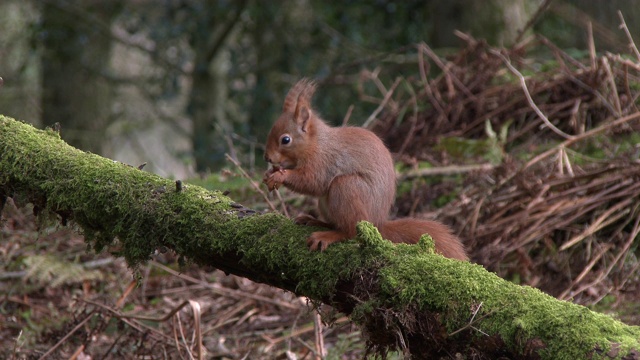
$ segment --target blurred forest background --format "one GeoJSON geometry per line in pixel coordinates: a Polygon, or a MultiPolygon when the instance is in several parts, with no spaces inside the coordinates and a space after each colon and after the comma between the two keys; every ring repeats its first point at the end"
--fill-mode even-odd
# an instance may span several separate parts
{"type": "MultiPolygon", "coordinates": [[[[301,76],[317,79],[320,85],[313,104],[325,119],[334,124],[366,125],[382,137],[394,154],[400,179],[393,216],[436,217],[451,226],[467,245],[472,260],[512,282],[534,286],[554,296],[616,315],[631,324],[640,324],[640,253],[637,240],[640,234],[640,57],[633,40],[640,41],[640,7],[637,0],[425,0],[267,1],[245,0],[0,0],[0,113],[42,128],[60,123],[62,138],[75,147],[135,166],[148,163],[143,170],[231,192],[229,197],[262,211],[267,202],[226,158],[226,153],[257,181],[266,165],[262,159],[263,140],[280,110],[286,92],[301,76]]],[[[201,326],[209,359],[296,358],[360,359],[366,352],[363,335],[345,319],[320,306],[324,320],[334,324],[325,329],[305,299],[240,278],[179,263],[171,252],[155,256],[133,281],[124,261],[107,253],[92,254],[74,229],[36,222],[31,210],[6,204],[0,226],[0,358],[82,358],[83,354],[97,358],[190,358],[197,340],[181,331],[201,326]],[[187,299],[198,301],[202,312],[188,312],[187,299]],[[122,317],[122,313],[146,316],[145,320],[122,317]],[[174,309],[177,315],[161,320],[174,309]]],[[[292,214],[312,206],[311,202],[283,190],[282,204],[292,214]]]]}
{"type": "MultiPolygon", "coordinates": [[[[148,163],[148,170],[166,176],[185,178],[219,169],[224,163],[224,153],[230,152],[249,167],[262,166],[261,145],[281,106],[282,99],[293,82],[304,76],[322,81],[315,104],[327,120],[339,124],[353,104],[350,124],[359,125],[378,106],[366,99],[381,96],[363,74],[378,69],[380,81],[390,84],[396,76],[417,76],[417,52],[414,45],[424,41],[441,55],[463,43],[454,33],[456,29],[497,46],[512,46],[522,28],[544,2],[535,0],[447,1],[392,1],[388,0],[327,2],[311,0],[269,1],[200,1],[196,0],[124,1],[3,0],[0,4],[0,74],[5,80],[0,92],[0,113],[44,127],[60,122],[63,138],[76,147],[131,164],[148,163]]],[[[632,0],[591,1],[553,1],[529,31],[544,35],[561,48],[586,53],[587,25],[591,21],[598,51],[626,51],[626,43],[616,11],[623,10],[632,33],[640,34],[640,7],[632,0]]]]}

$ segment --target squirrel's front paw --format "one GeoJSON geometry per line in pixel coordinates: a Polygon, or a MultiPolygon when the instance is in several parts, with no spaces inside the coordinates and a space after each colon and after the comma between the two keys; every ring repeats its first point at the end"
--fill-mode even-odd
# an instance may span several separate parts
{"type": "Polygon", "coordinates": [[[286,176],[286,170],[282,169],[276,169],[278,170],[272,168],[266,172],[262,182],[266,184],[269,191],[276,190],[282,185],[286,176]]]}

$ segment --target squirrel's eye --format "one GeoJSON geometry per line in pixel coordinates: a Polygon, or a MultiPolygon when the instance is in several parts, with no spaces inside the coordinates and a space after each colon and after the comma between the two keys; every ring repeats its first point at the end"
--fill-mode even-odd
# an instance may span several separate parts
{"type": "Polygon", "coordinates": [[[287,135],[283,135],[281,138],[281,144],[284,145],[288,145],[291,141],[291,137],[287,135]]]}

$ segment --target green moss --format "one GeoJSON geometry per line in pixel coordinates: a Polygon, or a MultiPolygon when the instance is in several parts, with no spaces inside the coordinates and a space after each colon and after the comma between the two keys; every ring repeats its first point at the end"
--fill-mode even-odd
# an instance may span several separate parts
{"type": "Polygon", "coordinates": [[[418,243],[418,245],[422,250],[423,251],[428,254],[435,254],[435,242],[432,237],[428,234],[423,234],[420,239],[418,243]]]}
{"type": "Polygon", "coordinates": [[[381,285],[385,295],[390,299],[398,299],[404,307],[416,302],[422,308],[442,313],[447,322],[447,329],[451,332],[465,326],[475,310],[469,307],[469,303],[481,308],[476,315],[477,323],[473,326],[478,329],[475,336],[485,336],[480,331],[489,334],[500,334],[509,347],[524,348],[524,341],[537,337],[550,346],[543,352],[544,358],[559,359],[558,354],[565,354],[562,358],[571,359],[584,358],[597,344],[600,349],[608,349],[611,341],[620,344],[622,349],[629,349],[637,345],[640,329],[624,325],[605,315],[592,312],[581,306],[555,299],[533,288],[518,286],[504,281],[493,274],[486,272],[481,266],[466,264],[434,254],[417,254],[407,246],[398,246],[399,251],[381,271],[381,285]],[[420,281],[424,273],[439,274],[428,282],[420,281]],[[557,340],[560,333],[563,341],[557,340]],[[405,256],[411,256],[410,262],[405,256]]]}
{"type": "Polygon", "coordinates": [[[79,225],[93,248],[99,251],[113,244],[116,238],[125,245],[121,253],[133,267],[149,258],[150,254],[161,244],[166,244],[169,223],[160,221],[181,212],[188,217],[202,217],[202,203],[190,202],[191,195],[209,198],[206,211],[215,214],[221,208],[229,208],[232,201],[216,192],[211,192],[187,186],[180,194],[176,191],[174,182],[139,170],[133,167],[69,147],[56,133],[49,130],[38,130],[27,124],[20,123],[0,116],[0,131],[3,141],[1,146],[0,183],[10,193],[19,193],[39,206],[43,206],[44,214],[54,214],[58,217],[72,220],[79,225]],[[17,153],[11,149],[21,149],[17,153]],[[145,238],[149,241],[137,241],[145,238]]]}
{"type": "Polygon", "coordinates": [[[466,326],[477,308],[475,328],[479,330],[473,334],[478,337],[485,336],[481,331],[487,334],[500,334],[508,347],[524,349],[527,345],[525,341],[535,338],[541,339],[548,346],[542,353],[544,359],[582,359],[595,348],[608,350],[612,343],[620,344],[621,354],[637,345],[640,334],[640,328],[627,326],[605,315],[592,312],[584,307],[555,299],[534,288],[518,286],[505,281],[494,274],[487,272],[482,266],[445,258],[435,253],[433,241],[429,236],[423,236],[418,246],[379,242],[377,232],[371,230],[372,226],[363,222],[357,227],[365,245],[375,248],[375,261],[370,258],[364,259],[364,263],[385,264],[378,269],[380,292],[376,298],[359,303],[354,310],[353,321],[363,322],[377,309],[391,307],[401,312],[414,307],[440,313],[449,333],[466,326]],[[426,282],[425,274],[435,274],[426,282]]]}

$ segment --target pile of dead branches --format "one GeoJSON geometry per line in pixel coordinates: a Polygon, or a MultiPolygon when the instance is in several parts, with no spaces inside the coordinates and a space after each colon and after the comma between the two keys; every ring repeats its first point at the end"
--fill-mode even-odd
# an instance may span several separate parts
{"type": "Polygon", "coordinates": [[[521,281],[548,291],[561,298],[588,296],[584,301],[598,301],[614,290],[622,290],[629,279],[633,280],[639,263],[634,252],[640,231],[640,162],[617,158],[610,162],[586,167],[573,166],[573,173],[559,171],[558,163],[542,162],[524,170],[503,166],[477,177],[477,182],[471,186],[456,200],[442,210],[442,215],[454,223],[465,239],[477,261],[508,278],[521,277],[521,281]]]}
{"type": "Polygon", "coordinates": [[[393,152],[419,158],[435,156],[432,149],[442,137],[486,138],[486,122],[494,129],[500,129],[506,124],[509,128],[508,145],[531,141],[532,133],[536,138],[557,137],[568,139],[613,119],[637,111],[638,90],[632,87],[639,82],[640,64],[617,55],[609,54],[597,57],[594,51],[589,58],[579,61],[555,46],[545,38],[540,36],[528,40],[509,50],[492,48],[484,42],[459,33],[466,42],[466,47],[448,59],[441,58],[425,43],[418,45],[419,79],[398,79],[388,90],[384,100],[387,109],[373,125],[373,130],[382,136],[393,152]],[[530,49],[540,50],[541,46],[549,49],[556,63],[533,61],[525,57],[530,49]],[[393,99],[392,94],[401,81],[412,90],[402,94],[400,99],[393,99]],[[431,72],[437,73],[433,79],[428,78],[431,72]]]}
{"type": "Polygon", "coordinates": [[[577,302],[591,303],[599,301],[610,292],[638,282],[635,273],[640,265],[635,253],[640,233],[640,145],[633,136],[640,128],[640,54],[630,38],[630,47],[637,56],[627,57],[611,54],[597,55],[593,46],[588,57],[575,59],[542,37],[533,38],[507,50],[493,48],[464,34],[460,34],[467,47],[450,57],[441,58],[425,44],[418,46],[420,79],[400,79],[389,88],[383,100],[385,110],[371,126],[401,159],[410,159],[413,164],[425,159],[436,167],[418,174],[463,173],[463,185],[459,187],[454,200],[439,211],[439,218],[452,225],[468,245],[473,259],[504,277],[535,286],[562,298],[575,298],[577,302]],[[487,129],[507,129],[506,136],[499,145],[504,154],[498,162],[478,164],[478,158],[452,158],[438,146],[443,140],[452,138],[474,141],[488,138],[487,129]],[[550,60],[531,60],[527,53],[534,48],[539,55],[541,47],[551,55],[550,60]],[[398,91],[402,82],[412,91],[398,91]]]}

